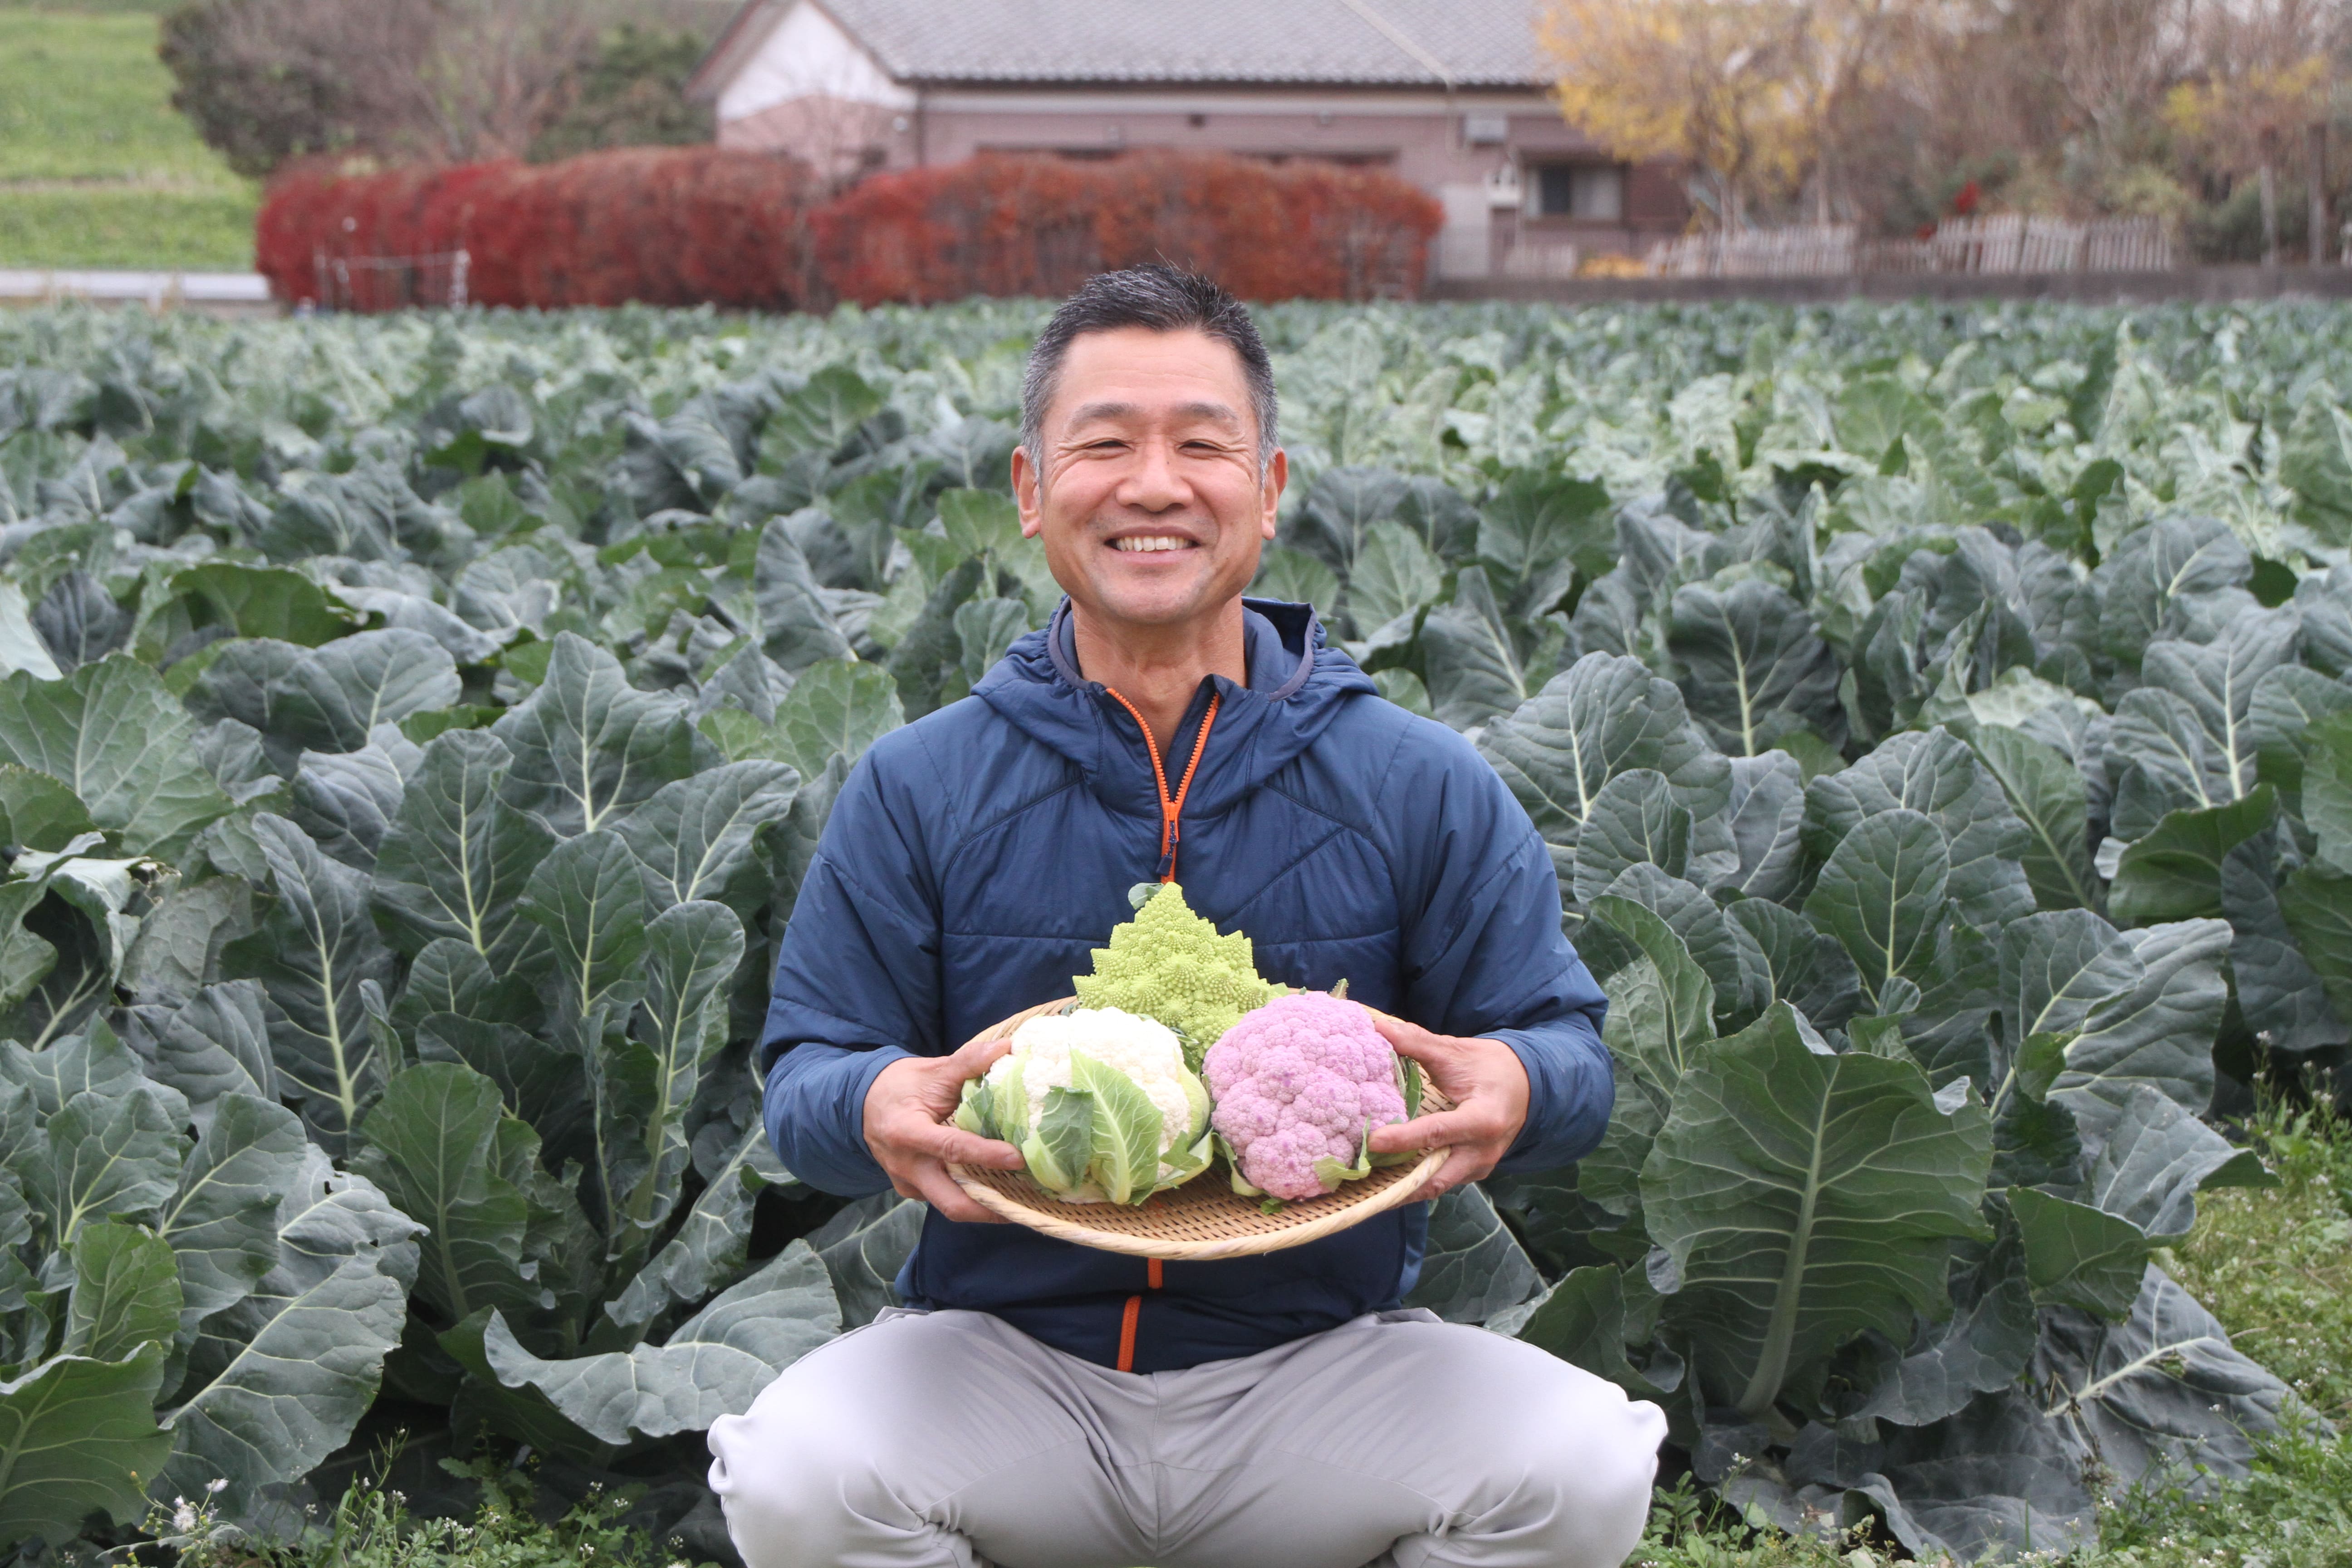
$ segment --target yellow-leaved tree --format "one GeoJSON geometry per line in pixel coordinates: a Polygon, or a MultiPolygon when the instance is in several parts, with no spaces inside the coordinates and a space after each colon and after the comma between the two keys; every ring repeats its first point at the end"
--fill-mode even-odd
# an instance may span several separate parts
{"type": "Polygon", "coordinates": [[[1836,135],[1841,110],[1874,80],[1902,36],[1904,0],[1549,0],[1538,18],[1538,36],[1556,68],[1559,105],[1568,120],[1620,158],[1675,160],[1693,176],[1703,210],[1721,227],[1744,227],[1756,206],[1791,199],[1810,183],[1818,221],[1832,216],[1836,135]]]}

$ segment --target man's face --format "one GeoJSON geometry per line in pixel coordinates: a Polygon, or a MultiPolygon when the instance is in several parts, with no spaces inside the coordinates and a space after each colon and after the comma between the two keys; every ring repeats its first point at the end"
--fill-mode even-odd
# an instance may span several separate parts
{"type": "Polygon", "coordinates": [[[1052,574],[1083,612],[1105,625],[1171,626],[1218,615],[1236,600],[1256,572],[1263,542],[1272,539],[1287,464],[1278,451],[1260,472],[1257,430],[1240,358],[1230,347],[1198,331],[1129,328],[1081,335],[1069,345],[1054,397],[1042,420],[1042,473],[1018,450],[1013,473],[1024,535],[1042,538],[1052,574]]]}

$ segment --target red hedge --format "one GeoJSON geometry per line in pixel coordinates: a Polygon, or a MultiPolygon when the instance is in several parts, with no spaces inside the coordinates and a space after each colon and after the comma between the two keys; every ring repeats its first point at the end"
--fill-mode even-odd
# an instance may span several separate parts
{"type": "MultiPolygon", "coordinates": [[[[775,155],[698,149],[625,149],[537,166],[508,162],[341,176],[318,169],[293,171],[273,182],[257,223],[258,264],[282,300],[316,300],[321,260],[469,252],[468,298],[479,303],[526,306],[711,303],[755,309],[953,300],[973,295],[1056,295],[1095,270],[1162,258],[1212,274],[1245,299],[1357,299],[1418,292],[1426,245],[1441,220],[1435,202],[1390,174],[1305,162],[1278,165],[1234,157],[1140,153],[1099,163],[995,154],[956,165],[873,175],[830,202],[817,202],[802,164],[775,155]]],[[[354,285],[346,302],[362,308],[408,302],[397,292],[371,293],[354,285]]]]}
{"type": "MultiPolygon", "coordinates": [[[[518,306],[726,303],[748,308],[785,309],[800,301],[794,284],[804,269],[808,181],[802,164],[776,157],[698,149],[617,149],[540,166],[508,161],[344,176],[316,169],[296,171],[273,181],[257,222],[257,261],[279,299],[316,300],[318,261],[349,258],[423,256],[465,249],[470,259],[467,295],[477,303],[518,306]]],[[[361,309],[374,297],[355,288],[361,309]]]]}

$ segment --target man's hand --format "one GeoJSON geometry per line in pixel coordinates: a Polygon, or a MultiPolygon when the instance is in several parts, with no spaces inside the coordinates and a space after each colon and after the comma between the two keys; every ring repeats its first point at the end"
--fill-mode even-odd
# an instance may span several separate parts
{"type": "Polygon", "coordinates": [[[999,1217],[968,1196],[945,1168],[949,1162],[977,1167],[1018,1170],[1025,1164],[1018,1151],[1006,1142],[979,1137],[947,1123],[958,1109],[963,1083],[981,1075],[1011,1047],[1007,1039],[971,1042],[947,1058],[908,1058],[892,1063],[877,1075],[866,1099],[862,1131],[869,1150],[903,1196],[928,1203],[949,1219],[975,1223],[1000,1223],[999,1217]]]}
{"type": "Polygon", "coordinates": [[[1488,1175],[1517,1139],[1526,1121],[1530,1094],[1528,1076],[1515,1051],[1497,1040],[1438,1036],[1402,1019],[1378,1015],[1375,1025],[1398,1053],[1420,1063],[1427,1079],[1454,1101],[1454,1109],[1373,1130],[1370,1142],[1372,1152],[1422,1152],[1448,1147],[1453,1152],[1415,1195],[1415,1201],[1434,1199],[1452,1188],[1488,1175]]]}

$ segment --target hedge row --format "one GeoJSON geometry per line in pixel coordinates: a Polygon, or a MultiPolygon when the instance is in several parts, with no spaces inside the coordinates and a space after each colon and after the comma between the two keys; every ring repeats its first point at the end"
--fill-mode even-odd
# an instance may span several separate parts
{"type": "Polygon", "coordinates": [[[955,165],[876,174],[828,200],[794,159],[711,148],[643,149],[597,153],[546,165],[505,162],[351,174],[313,167],[283,174],[271,184],[257,222],[257,264],[281,299],[365,310],[446,300],[446,272],[358,264],[467,252],[467,297],[475,303],[530,307],[708,303],[770,310],[1064,293],[1089,272],[1162,258],[1213,274],[1246,299],[1361,299],[1417,293],[1427,244],[1441,220],[1437,205],[1416,188],[1383,172],[1307,163],[1278,164],[1232,157],[1141,153],[1099,163],[993,154],[955,165]]]}

